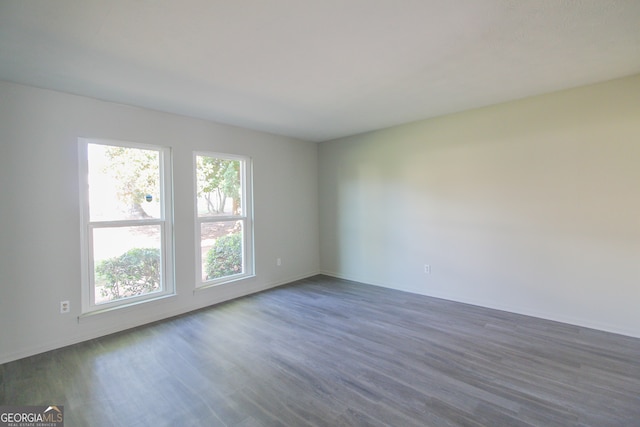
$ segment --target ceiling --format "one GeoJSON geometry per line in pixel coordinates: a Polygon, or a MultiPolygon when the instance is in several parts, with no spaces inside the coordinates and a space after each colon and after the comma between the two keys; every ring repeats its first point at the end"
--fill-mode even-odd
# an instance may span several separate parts
{"type": "Polygon", "coordinates": [[[131,0],[0,0],[0,79],[195,117],[313,141],[323,141],[417,120],[625,76],[640,73],[640,0],[631,0],[131,0]]]}

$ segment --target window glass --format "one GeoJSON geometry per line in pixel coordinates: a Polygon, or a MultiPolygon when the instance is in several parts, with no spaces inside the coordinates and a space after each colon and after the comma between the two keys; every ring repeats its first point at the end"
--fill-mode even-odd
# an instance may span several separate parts
{"type": "Polygon", "coordinates": [[[133,143],[80,139],[81,166],[83,181],[81,195],[83,225],[82,239],[83,272],[82,305],[84,313],[118,306],[173,293],[172,235],[169,149],[133,143]]]}
{"type": "Polygon", "coordinates": [[[90,215],[90,221],[106,221],[130,219],[161,218],[160,171],[160,154],[157,150],[153,150],[96,144],[88,144],[88,164],[90,215]]]}
{"type": "Polygon", "coordinates": [[[253,274],[252,251],[252,233],[250,209],[250,170],[248,158],[214,153],[194,154],[195,171],[196,201],[196,233],[199,286],[223,283],[253,274]]]}
{"type": "Polygon", "coordinates": [[[201,156],[196,156],[197,180],[197,211],[199,217],[216,216],[242,215],[242,209],[241,161],[207,156],[201,156]]]}

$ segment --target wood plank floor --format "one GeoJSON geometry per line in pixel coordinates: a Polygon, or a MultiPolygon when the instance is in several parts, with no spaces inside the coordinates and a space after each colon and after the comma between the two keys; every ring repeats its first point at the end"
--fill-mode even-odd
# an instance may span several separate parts
{"type": "Polygon", "coordinates": [[[640,339],[339,280],[321,275],[285,286],[154,324],[13,362],[0,366],[0,404],[25,405],[64,404],[67,427],[84,426],[426,426],[640,426],[640,339]]]}

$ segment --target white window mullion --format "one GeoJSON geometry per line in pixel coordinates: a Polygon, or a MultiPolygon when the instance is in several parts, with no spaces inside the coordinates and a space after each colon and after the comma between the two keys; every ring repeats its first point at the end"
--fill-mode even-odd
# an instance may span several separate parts
{"type": "Polygon", "coordinates": [[[149,220],[132,220],[110,221],[103,221],[89,222],[89,226],[95,228],[107,228],[128,227],[133,226],[156,225],[162,225],[166,222],[161,219],[153,219],[149,220]]]}

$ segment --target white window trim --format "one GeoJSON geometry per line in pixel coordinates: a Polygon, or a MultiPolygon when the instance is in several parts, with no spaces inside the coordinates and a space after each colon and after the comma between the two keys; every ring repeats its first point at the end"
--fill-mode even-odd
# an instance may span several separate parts
{"type": "Polygon", "coordinates": [[[193,155],[193,193],[195,224],[195,261],[196,281],[195,290],[205,289],[215,286],[221,285],[255,276],[253,215],[252,160],[249,156],[236,155],[224,153],[203,151],[195,151],[193,155]],[[241,197],[242,215],[231,215],[204,217],[198,216],[198,197],[197,160],[198,156],[212,157],[227,160],[236,160],[241,162],[241,197]],[[243,220],[243,239],[242,243],[243,257],[243,273],[206,281],[202,281],[201,223],[211,222],[234,221],[243,220]]]}
{"type": "Polygon", "coordinates": [[[175,294],[173,227],[172,157],[170,147],[166,147],[126,141],[95,138],[78,138],[78,150],[81,218],[81,299],[82,313],[80,317],[111,311],[115,309],[136,305],[141,303],[165,298],[175,294]],[[96,144],[153,150],[159,152],[161,165],[159,184],[160,184],[162,218],[154,219],[103,221],[90,222],[89,201],[88,162],[88,144],[96,144]],[[160,225],[162,229],[161,238],[161,266],[163,289],[160,291],[101,304],[95,304],[94,268],[92,230],[96,228],[123,227],[133,225],[160,225]]]}

